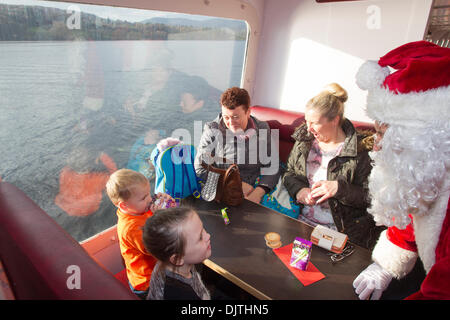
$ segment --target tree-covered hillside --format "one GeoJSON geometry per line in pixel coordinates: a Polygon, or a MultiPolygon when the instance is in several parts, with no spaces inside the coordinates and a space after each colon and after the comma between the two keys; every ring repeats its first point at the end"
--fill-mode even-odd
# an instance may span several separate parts
{"type": "Polygon", "coordinates": [[[136,23],[132,23],[127,21],[104,19],[95,15],[80,12],[78,22],[74,14],[60,9],[36,6],[12,5],[0,4],[0,41],[57,41],[90,40],[98,41],[103,40],[169,40],[173,39],[180,40],[246,40],[246,30],[245,23],[236,24],[236,21],[229,20],[229,28],[226,20],[219,24],[206,23],[202,26],[197,23],[192,23],[166,20],[160,21],[154,21],[150,20],[136,23]]]}

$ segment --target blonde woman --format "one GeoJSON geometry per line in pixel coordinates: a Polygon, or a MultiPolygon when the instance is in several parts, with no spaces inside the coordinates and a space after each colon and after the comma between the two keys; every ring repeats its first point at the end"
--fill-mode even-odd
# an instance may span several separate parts
{"type": "Polygon", "coordinates": [[[369,205],[368,192],[368,177],[371,171],[370,159],[368,154],[370,150],[363,141],[367,136],[356,131],[351,122],[344,117],[344,104],[348,97],[346,90],[336,83],[332,83],[316,96],[308,101],[305,111],[305,117],[306,123],[300,126],[292,136],[296,141],[289,157],[286,171],[282,180],[291,198],[300,205],[300,209],[298,219],[314,226],[320,224],[347,234],[352,242],[367,248],[372,248],[382,229],[375,226],[373,219],[366,210],[369,205]]]}

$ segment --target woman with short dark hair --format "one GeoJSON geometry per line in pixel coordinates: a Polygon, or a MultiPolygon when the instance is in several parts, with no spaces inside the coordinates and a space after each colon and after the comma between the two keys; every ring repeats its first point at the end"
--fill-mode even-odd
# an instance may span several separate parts
{"type": "Polygon", "coordinates": [[[231,162],[238,165],[241,176],[244,195],[248,200],[259,203],[264,195],[272,190],[276,184],[279,177],[279,162],[278,153],[271,155],[271,149],[278,150],[278,139],[272,139],[271,130],[267,123],[251,116],[250,103],[250,96],[244,88],[233,87],[226,90],[221,96],[221,112],[216,119],[205,124],[196,157],[195,166],[197,175],[204,180],[206,179],[206,171],[201,165],[202,161],[219,168],[227,168],[231,162]],[[264,155],[262,150],[266,151],[264,155]]]}

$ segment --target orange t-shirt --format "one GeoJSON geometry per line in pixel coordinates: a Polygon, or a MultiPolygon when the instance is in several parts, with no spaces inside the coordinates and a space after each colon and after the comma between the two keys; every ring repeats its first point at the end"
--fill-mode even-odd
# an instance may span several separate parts
{"type": "Polygon", "coordinates": [[[151,276],[154,266],[157,261],[154,257],[147,252],[144,246],[142,238],[143,233],[142,229],[146,221],[153,213],[150,211],[138,216],[129,215],[122,212],[118,208],[117,213],[118,219],[117,228],[120,250],[126,266],[127,276],[129,281],[135,290],[143,291],[148,289],[151,276]]]}

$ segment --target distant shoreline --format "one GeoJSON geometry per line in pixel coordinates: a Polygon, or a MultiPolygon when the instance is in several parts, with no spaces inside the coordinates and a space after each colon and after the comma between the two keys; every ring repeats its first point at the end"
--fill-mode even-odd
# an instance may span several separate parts
{"type": "Polygon", "coordinates": [[[183,19],[171,18],[154,18],[134,23],[122,20],[105,19],[93,14],[82,12],[69,14],[64,10],[54,8],[34,6],[20,6],[0,4],[0,41],[117,41],[166,40],[233,40],[246,40],[248,31],[245,21],[217,18],[201,21],[191,20],[187,18],[183,19]]]}

